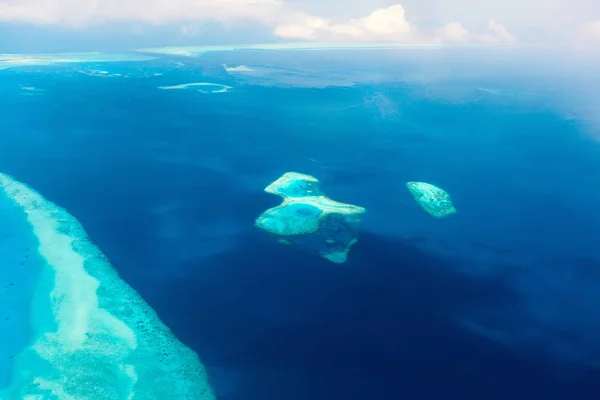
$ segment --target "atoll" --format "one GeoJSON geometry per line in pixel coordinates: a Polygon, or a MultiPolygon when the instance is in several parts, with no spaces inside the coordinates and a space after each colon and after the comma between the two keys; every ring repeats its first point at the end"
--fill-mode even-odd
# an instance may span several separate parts
{"type": "Polygon", "coordinates": [[[456,213],[456,210],[452,203],[450,195],[442,189],[431,184],[422,182],[408,182],[407,187],[414,197],[415,199],[428,213],[437,218],[447,217],[448,216],[456,213]]]}
{"type": "Polygon", "coordinates": [[[99,249],[90,241],[79,222],[65,210],[55,205],[30,188],[7,175],[0,174],[0,196],[5,196],[16,205],[23,218],[27,220],[38,243],[37,251],[42,269],[30,307],[30,343],[19,353],[15,355],[9,386],[0,393],[0,399],[63,400],[131,400],[135,399],[154,400],[215,400],[204,368],[196,354],[177,340],[171,331],[164,325],[151,307],[129,286],[122,280],[99,249]]]}
{"type": "Polygon", "coordinates": [[[288,172],[265,188],[265,192],[281,196],[284,200],[281,204],[265,211],[256,219],[255,226],[265,232],[276,237],[279,243],[289,245],[320,256],[335,263],[344,263],[351,247],[355,244],[362,215],[366,209],[357,206],[334,201],[325,196],[319,188],[319,181],[314,177],[294,172],[288,172]]]}

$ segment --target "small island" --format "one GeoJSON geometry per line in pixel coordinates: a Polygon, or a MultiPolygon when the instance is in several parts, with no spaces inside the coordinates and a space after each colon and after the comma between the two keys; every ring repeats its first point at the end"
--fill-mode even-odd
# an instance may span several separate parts
{"type": "Polygon", "coordinates": [[[442,189],[431,184],[422,182],[408,182],[407,187],[415,199],[428,213],[437,218],[442,218],[456,213],[457,211],[453,205],[450,195],[442,189]]]}
{"type": "Polygon", "coordinates": [[[255,226],[265,232],[276,237],[279,243],[289,245],[320,256],[334,263],[345,263],[350,248],[357,242],[357,236],[362,215],[366,209],[354,205],[337,202],[326,197],[319,187],[319,181],[314,177],[294,172],[288,172],[265,188],[265,192],[281,196],[283,200],[281,204],[265,211],[256,219],[255,226]]]}
{"type": "Polygon", "coordinates": [[[222,64],[222,65],[226,72],[231,73],[239,73],[250,72],[254,71],[254,70],[244,65],[239,65],[231,66],[227,64],[222,64]]]}
{"type": "Polygon", "coordinates": [[[190,83],[171,86],[162,86],[158,89],[167,90],[185,90],[192,87],[202,87],[196,90],[203,93],[224,93],[230,91],[233,87],[225,85],[213,83],[203,82],[199,82],[195,83],[190,83]]]}

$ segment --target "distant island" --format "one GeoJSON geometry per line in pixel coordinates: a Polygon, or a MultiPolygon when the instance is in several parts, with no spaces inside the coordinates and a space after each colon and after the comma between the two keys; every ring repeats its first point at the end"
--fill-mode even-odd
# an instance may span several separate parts
{"type": "Polygon", "coordinates": [[[167,90],[184,90],[193,87],[201,87],[206,90],[198,89],[199,92],[206,93],[224,93],[230,91],[233,87],[226,85],[213,83],[203,82],[199,82],[195,83],[190,83],[171,86],[162,86],[158,89],[167,90]]]}

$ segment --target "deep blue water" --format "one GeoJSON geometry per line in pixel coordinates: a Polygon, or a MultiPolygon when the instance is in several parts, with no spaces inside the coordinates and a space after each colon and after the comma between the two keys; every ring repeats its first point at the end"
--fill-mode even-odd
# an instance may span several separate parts
{"type": "MultiPolygon", "coordinates": [[[[586,113],[599,82],[583,68],[578,75],[540,58],[488,53],[448,54],[397,52],[241,52],[208,54],[198,59],[161,59],[149,62],[7,69],[0,72],[0,170],[26,183],[76,216],[128,283],[138,290],[182,341],[198,352],[208,369],[218,395],[226,399],[436,398],[453,395],[465,399],[594,399],[600,391],[600,249],[600,186],[600,146],[595,140],[595,121],[586,113]],[[252,227],[255,217],[281,200],[263,192],[264,187],[288,170],[317,176],[328,197],[367,208],[358,242],[345,264],[338,265],[278,244],[252,227]],[[423,212],[404,185],[414,180],[438,184],[451,194],[458,213],[440,221],[423,212]],[[209,94],[156,88],[192,82],[211,82],[234,86],[232,92],[209,94]],[[253,66],[262,73],[251,77],[228,76],[220,64],[237,63],[253,66]],[[78,72],[96,68],[129,76],[99,77],[78,72]],[[24,96],[22,86],[44,89],[24,96]]],[[[12,267],[0,274],[0,286],[19,277],[12,267]]],[[[0,349],[0,386],[9,363],[3,358],[12,351],[0,349]]],[[[5,323],[2,328],[14,332],[12,350],[20,348],[18,328],[5,323]]],[[[13,304],[27,298],[28,288],[11,297],[13,304]]],[[[3,220],[2,238],[13,228],[3,220]]]]}

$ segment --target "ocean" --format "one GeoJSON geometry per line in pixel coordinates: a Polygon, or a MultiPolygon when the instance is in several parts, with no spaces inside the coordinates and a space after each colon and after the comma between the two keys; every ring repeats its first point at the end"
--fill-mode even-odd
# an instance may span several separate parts
{"type": "MultiPolygon", "coordinates": [[[[222,400],[368,398],[432,399],[447,396],[468,399],[595,399],[600,391],[600,249],[600,187],[600,148],[595,109],[600,80],[584,59],[568,65],[555,54],[512,50],[381,49],[377,50],[262,51],[258,50],[217,51],[190,57],[168,54],[144,61],[79,62],[0,69],[0,171],[29,186],[76,218],[126,283],[136,290],[180,340],[199,355],[217,398],[222,400]],[[356,243],[342,265],[279,243],[254,227],[255,219],[282,200],[263,189],[289,170],[316,177],[327,197],[366,208],[356,243]],[[438,220],[424,211],[405,187],[408,181],[430,182],[449,192],[458,213],[438,220]],[[214,84],[167,90],[163,88],[191,83],[214,84]]],[[[9,385],[15,357],[31,343],[27,321],[40,263],[35,237],[14,205],[3,199],[0,203],[0,335],[0,389],[9,385]]]]}

